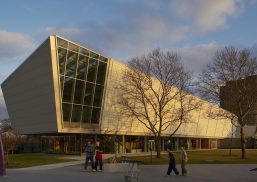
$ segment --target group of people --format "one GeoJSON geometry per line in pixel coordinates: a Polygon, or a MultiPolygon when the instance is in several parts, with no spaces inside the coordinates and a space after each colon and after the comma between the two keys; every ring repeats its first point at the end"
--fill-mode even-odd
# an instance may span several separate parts
{"type": "Polygon", "coordinates": [[[103,165],[102,161],[103,157],[102,156],[103,152],[100,145],[100,142],[96,142],[95,146],[92,145],[90,141],[89,141],[86,146],[85,149],[86,157],[85,162],[84,169],[87,170],[88,162],[91,162],[91,169],[93,172],[98,171],[102,171],[103,169],[103,165]],[[100,167],[98,170],[98,162],[100,167]]]}
{"type": "MultiPolygon", "coordinates": [[[[176,175],[179,175],[179,172],[177,168],[176,167],[176,161],[174,156],[172,152],[170,151],[168,152],[169,158],[169,164],[167,172],[165,176],[166,176],[170,175],[173,170],[176,175]]],[[[186,165],[186,164],[188,160],[187,154],[186,151],[185,151],[183,146],[181,146],[180,149],[181,166],[181,172],[182,174],[180,175],[185,176],[187,174],[186,165]]]]}
{"type": "MultiPolygon", "coordinates": [[[[93,172],[98,171],[102,171],[103,169],[103,163],[102,161],[103,157],[102,156],[103,152],[100,146],[100,142],[96,142],[95,146],[92,145],[90,141],[89,141],[86,146],[85,149],[86,157],[85,162],[84,169],[87,170],[88,163],[91,162],[91,169],[93,172]],[[99,165],[99,170],[98,167],[98,163],[99,165]]],[[[176,175],[179,175],[179,172],[177,168],[176,167],[176,161],[174,156],[172,152],[170,151],[168,152],[169,158],[169,164],[167,172],[165,176],[166,176],[170,175],[173,170],[176,175]]],[[[180,149],[181,167],[181,175],[184,176],[187,174],[186,165],[188,159],[186,151],[185,151],[183,146],[181,146],[180,149]]]]}

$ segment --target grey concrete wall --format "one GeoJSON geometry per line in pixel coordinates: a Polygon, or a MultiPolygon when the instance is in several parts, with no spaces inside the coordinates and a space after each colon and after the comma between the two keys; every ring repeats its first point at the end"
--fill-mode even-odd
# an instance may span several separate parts
{"type": "Polygon", "coordinates": [[[55,105],[53,79],[51,52],[50,38],[49,38],[35,51],[5,80],[1,86],[2,88],[7,108],[11,121],[13,129],[22,134],[48,133],[57,132],[56,109],[55,105]]]}
{"type": "MultiPolygon", "coordinates": [[[[233,149],[240,149],[241,147],[241,143],[240,138],[233,138],[231,142],[231,138],[228,138],[220,140],[219,147],[219,148],[226,149],[232,148],[233,149]]],[[[252,138],[248,138],[246,144],[246,148],[251,149],[253,149],[257,148],[257,140],[252,138]]]]}

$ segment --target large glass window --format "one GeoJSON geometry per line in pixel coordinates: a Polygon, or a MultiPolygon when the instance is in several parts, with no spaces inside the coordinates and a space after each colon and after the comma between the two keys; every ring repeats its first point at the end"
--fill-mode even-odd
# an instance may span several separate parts
{"type": "Polygon", "coordinates": [[[63,116],[63,121],[66,121],[64,122],[70,121],[71,107],[73,105],[65,103],[64,103],[62,104],[63,116]]]}
{"type": "Polygon", "coordinates": [[[108,61],[108,58],[106,58],[102,56],[100,56],[99,60],[106,62],[108,61]]]}
{"type": "Polygon", "coordinates": [[[93,105],[99,107],[101,106],[101,102],[103,93],[103,86],[99,85],[96,85],[95,88],[94,102],[93,105]]]}
{"type": "Polygon", "coordinates": [[[78,54],[71,51],[68,52],[66,67],[66,71],[65,75],[71,77],[75,78],[77,63],[78,54]]]}
{"type": "Polygon", "coordinates": [[[82,100],[83,95],[84,85],[84,81],[76,80],[75,90],[74,94],[74,98],[73,102],[78,104],[82,104],[83,98],[82,100]]]}
{"type": "Polygon", "coordinates": [[[80,105],[73,105],[72,116],[71,122],[80,122],[81,118],[82,106],[80,105]]]}
{"type": "Polygon", "coordinates": [[[82,122],[85,123],[90,123],[91,117],[92,108],[87,106],[84,106],[83,109],[82,118],[82,122]]]}
{"type": "Polygon", "coordinates": [[[61,75],[64,75],[65,67],[67,52],[67,50],[62,48],[58,48],[58,52],[59,64],[59,71],[61,75]]]}
{"type": "Polygon", "coordinates": [[[79,55],[79,60],[77,70],[77,79],[85,80],[86,78],[87,73],[88,57],[81,55],[79,55]]]}
{"type": "Polygon", "coordinates": [[[72,43],[69,43],[68,48],[70,50],[77,52],[79,51],[79,47],[76,45],[72,43]]]}
{"type": "Polygon", "coordinates": [[[84,105],[92,105],[92,102],[94,90],[94,84],[87,82],[86,84],[86,88],[84,96],[84,105]]]}
{"type": "Polygon", "coordinates": [[[63,98],[63,102],[72,102],[73,91],[74,83],[75,80],[71,78],[67,77],[65,77],[64,82],[63,98]]]}
{"type": "Polygon", "coordinates": [[[81,47],[79,52],[82,54],[89,56],[89,50],[82,48],[81,47]]]}
{"type": "Polygon", "coordinates": [[[75,44],[61,38],[57,37],[57,48],[59,71],[60,89],[62,101],[63,127],[67,128],[74,127],[74,128],[81,127],[87,127],[89,123],[99,123],[99,120],[101,111],[102,99],[104,91],[105,76],[106,74],[108,58],[102,56],[85,48],[79,46],[75,44]]]}
{"type": "Polygon", "coordinates": [[[60,76],[60,85],[61,95],[63,92],[63,88],[64,76],[60,76]]]}
{"type": "Polygon", "coordinates": [[[100,110],[101,112],[100,108],[93,108],[92,112],[91,123],[98,123],[100,118],[100,110]]]}
{"type": "Polygon", "coordinates": [[[90,52],[90,57],[92,58],[99,59],[99,55],[93,52],[90,52]]]}
{"type": "Polygon", "coordinates": [[[105,76],[107,64],[100,61],[99,60],[98,66],[97,79],[96,83],[103,85],[105,80],[105,76]]]}
{"type": "Polygon", "coordinates": [[[68,46],[68,42],[65,40],[58,38],[57,39],[57,44],[62,47],[65,48],[69,47],[68,46]]]}
{"type": "Polygon", "coordinates": [[[88,68],[87,81],[94,82],[95,82],[96,73],[97,67],[97,63],[98,61],[94,59],[90,59],[89,62],[88,68]]]}

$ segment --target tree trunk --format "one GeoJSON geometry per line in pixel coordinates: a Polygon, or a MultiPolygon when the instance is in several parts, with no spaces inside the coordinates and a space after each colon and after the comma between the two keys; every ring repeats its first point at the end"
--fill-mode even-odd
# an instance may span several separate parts
{"type": "Polygon", "coordinates": [[[161,142],[159,137],[157,138],[156,139],[156,143],[155,143],[157,155],[156,157],[159,158],[161,157],[161,142]]]}
{"type": "Polygon", "coordinates": [[[5,159],[4,152],[4,148],[2,140],[2,137],[0,133],[0,176],[5,176],[6,174],[6,170],[5,159]]]}
{"type": "Polygon", "coordinates": [[[241,155],[242,159],[246,159],[246,142],[245,138],[244,127],[242,127],[240,128],[241,142],[241,155]]]}

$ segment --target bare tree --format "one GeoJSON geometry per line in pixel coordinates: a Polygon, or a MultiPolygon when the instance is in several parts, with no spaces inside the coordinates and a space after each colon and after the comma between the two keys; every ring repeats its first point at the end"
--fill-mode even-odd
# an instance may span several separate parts
{"type": "Polygon", "coordinates": [[[129,61],[128,66],[129,67],[124,73],[121,84],[118,86],[121,94],[119,103],[123,110],[123,114],[136,120],[143,124],[153,135],[155,139],[155,145],[158,159],[160,157],[161,145],[161,136],[163,132],[168,130],[171,131],[170,138],[178,130],[181,125],[189,120],[189,113],[193,110],[197,108],[196,99],[190,95],[192,81],[190,72],[186,71],[181,63],[179,55],[173,52],[164,52],[157,49],[145,56],[133,58],[129,61]]]}
{"type": "Polygon", "coordinates": [[[218,109],[217,106],[213,105],[210,105],[208,109],[207,110],[207,117],[211,118],[212,119],[225,120],[223,119],[228,120],[230,120],[232,124],[231,131],[230,148],[229,153],[230,157],[232,154],[232,145],[233,137],[235,133],[234,129],[234,125],[235,127],[239,127],[237,120],[237,116],[234,114],[225,110],[218,109]]]}
{"type": "Polygon", "coordinates": [[[256,74],[257,70],[257,59],[253,55],[249,49],[238,49],[234,47],[226,47],[216,52],[212,63],[208,64],[206,68],[202,72],[199,79],[200,91],[201,96],[208,101],[220,106],[228,111],[213,112],[211,116],[215,116],[218,118],[223,117],[231,120],[233,125],[240,129],[241,143],[242,159],[246,158],[245,148],[246,150],[245,126],[249,121],[253,119],[254,106],[256,106],[257,96],[257,78],[252,76],[256,74]]]}
{"type": "Polygon", "coordinates": [[[11,123],[9,119],[3,119],[2,121],[1,119],[0,126],[0,133],[4,133],[11,130],[12,128],[11,127],[11,123]]]}
{"type": "Polygon", "coordinates": [[[117,120],[116,125],[109,126],[109,122],[107,128],[105,125],[103,129],[101,125],[100,127],[100,131],[103,135],[104,140],[109,141],[107,142],[112,142],[113,146],[114,155],[110,160],[111,163],[116,163],[117,161],[119,150],[118,151],[118,146],[120,143],[119,139],[119,135],[118,135],[121,129],[122,125],[121,121],[120,114],[118,111],[115,119],[117,120]]]}
{"type": "Polygon", "coordinates": [[[10,130],[2,134],[2,138],[6,154],[7,161],[6,162],[8,166],[9,160],[9,154],[13,154],[11,156],[15,153],[13,152],[18,149],[25,141],[26,136],[20,135],[12,130],[10,130]]]}
{"type": "Polygon", "coordinates": [[[2,140],[2,133],[4,133],[10,130],[11,129],[11,125],[9,120],[7,119],[5,119],[1,121],[0,124],[0,176],[5,176],[6,174],[5,156],[4,155],[4,148],[2,140]]]}
{"type": "Polygon", "coordinates": [[[6,155],[6,163],[8,166],[9,160],[9,155],[10,153],[13,155],[15,150],[22,145],[25,141],[25,136],[21,135],[18,134],[18,132],[14,132],[11,127],[11,123],[9,119],[5,119],[0,122],[0,128],[1,136],[3,143],[4,148],[6,155]]]}

